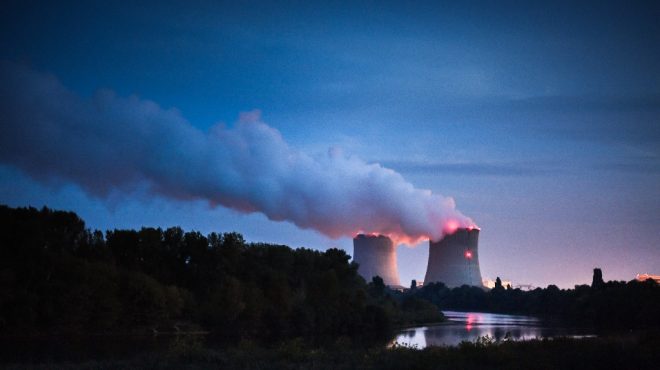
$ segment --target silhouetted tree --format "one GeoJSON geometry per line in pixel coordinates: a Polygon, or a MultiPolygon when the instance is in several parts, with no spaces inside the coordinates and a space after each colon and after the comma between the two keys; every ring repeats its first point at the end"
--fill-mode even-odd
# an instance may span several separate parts
{"type": "Polygon", "coordinates": [[[379,297],[383,296],[385,292],[386,287],[383,280],[380,276],[374,276],[373,278],[372,276],[372,281],[370,284],[370,286],[374,296],[379,297]]]}
{"type": "Polygon", "coordinates": [[[503,288],[502,282],[500,278],[501,277],[497,277],[495,281],[495,285],[493,289],[494,292],[500,292],[504,291],[504,286],[503,288]]]}

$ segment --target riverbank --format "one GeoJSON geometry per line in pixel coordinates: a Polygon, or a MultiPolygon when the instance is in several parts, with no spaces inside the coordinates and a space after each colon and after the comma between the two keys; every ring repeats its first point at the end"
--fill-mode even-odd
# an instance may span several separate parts
{"type": "Polygon", "coordinates": [[[533,340],[521,342],[507,342],[496,344],[486,338],[473,342],[465,342],[455,347],[432,347],[421,349],[407,347],[381,348],[360,348],[349,341],[338,341],[334,345],[322,348],[309,348],[302,340],[293,340],[274,348],[259,347],[249,343],[226,349],[207,349],[200,342],[185,339],[172,345],[167,353],[142,354],[126,360],[89,361],[79,363],[63,362],[4,364],[7,369],[130,369],[141,368],[164,369],[203,369],[208,368],[241,369],[428,369],[579,369],[583,370],[594,369],[656,369],[660,359],[660,334],[638,337],[619,337],[578,339],[559,338],[552,340],[533,340]]]}

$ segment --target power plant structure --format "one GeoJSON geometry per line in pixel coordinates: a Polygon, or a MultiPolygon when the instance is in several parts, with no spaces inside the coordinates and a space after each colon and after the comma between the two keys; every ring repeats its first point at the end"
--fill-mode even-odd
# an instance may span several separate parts
{"type": "Polygon", "coordinates": [[[424,281],[424,285],[434,282],[441,282],[451,288],[466,285],[483,287],[482,279],[480,270],[478,250],[478,244],[479,228],[474,228],[468,229],[464,228],[460,228],[453,233],[445,236],[437,242],[429,240],[429,256],[427,269],[424,281]]]}
{"type": "Polygon", "coordinates": [[[359,264],[358,272],[367,282],[371,282],[373,277],[378,276],[382,278],[385,285],[392,286],[400,286],[399,273],[398,275],[396,248],[392,241],[389,237],[382,235],[369,235],[359,234],[353,240],[354,250],[353,257],[353,261],[359,264]]]}
{"type": "MultiPolygon", "coordinates": [[[[435,282],[441,282],[451,288],[464,285],[484,287],[480,271],[478,247],[479,228],[459,228],[454,233],[446,235],[438,241],[429,240],[429,255],[427,269],[424,281],[424,285],[435,282]]],[[[382,278],[384,283],[391,287],[401,287],[397,265],[396,247],[388,236],[380,235],[369,235],[359,234],[353,240],[354,249],[353,261],[359,264],[358,272],[367,282],[371,282],[373,277],[378,276],[382,278]]]]}

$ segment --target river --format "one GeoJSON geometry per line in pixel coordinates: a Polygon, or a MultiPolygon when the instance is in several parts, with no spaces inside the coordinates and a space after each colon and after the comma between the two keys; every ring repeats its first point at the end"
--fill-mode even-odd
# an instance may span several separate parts
{"type": "Polygon", "coordinates": [[[526,340],[538,338],[569,337],[579,338],[595,336],[587,329],[557,326],[556,324],[549,324],[538,318],[530,316],[513,315],[473,312],[443,311],[448,321],[435,325],[424,326],[402,329],[396,336],[392,343],[420,348],[424,348],[428,346],[453,346],[465,341],[474,342],[478,337],[488,336],[497,341],[510,340],[526,340]]]}

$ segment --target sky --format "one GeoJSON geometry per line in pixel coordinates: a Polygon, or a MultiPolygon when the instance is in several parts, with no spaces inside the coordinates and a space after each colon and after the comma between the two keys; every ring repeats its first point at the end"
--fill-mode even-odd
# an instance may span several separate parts
{"type": "MultiPolygon", "coordinates": [[[[481,227],[479,248],[482,276],[544,287],[551,283],[566,288],[590,282],[593,268],[600,267],[605,280],[632,280],[637,273],[660,273],[660,21],[660,5],[656,2],[358,2],[326,5],[315,2],[105,2],[60,2],[8,1],[0,15],[0,125],[0,203],[15,206],[44,206],[75,211],[94,229],[180,226],[188,230],[241,232],[248,241],[263,241],[324,250],[336,246],[352,254],[352,242],[343,223],[360,223],[355,230],[372,227],[421,235],[418,218],[434,212],[427,204],[440,204],[437,217],[456,217],[481,227]],[[247,149],[246,157],[231,154],[239,148],[247,149]]],[[[428,244],[398,247],[401,282],[424,279],[428,244]]]]}

